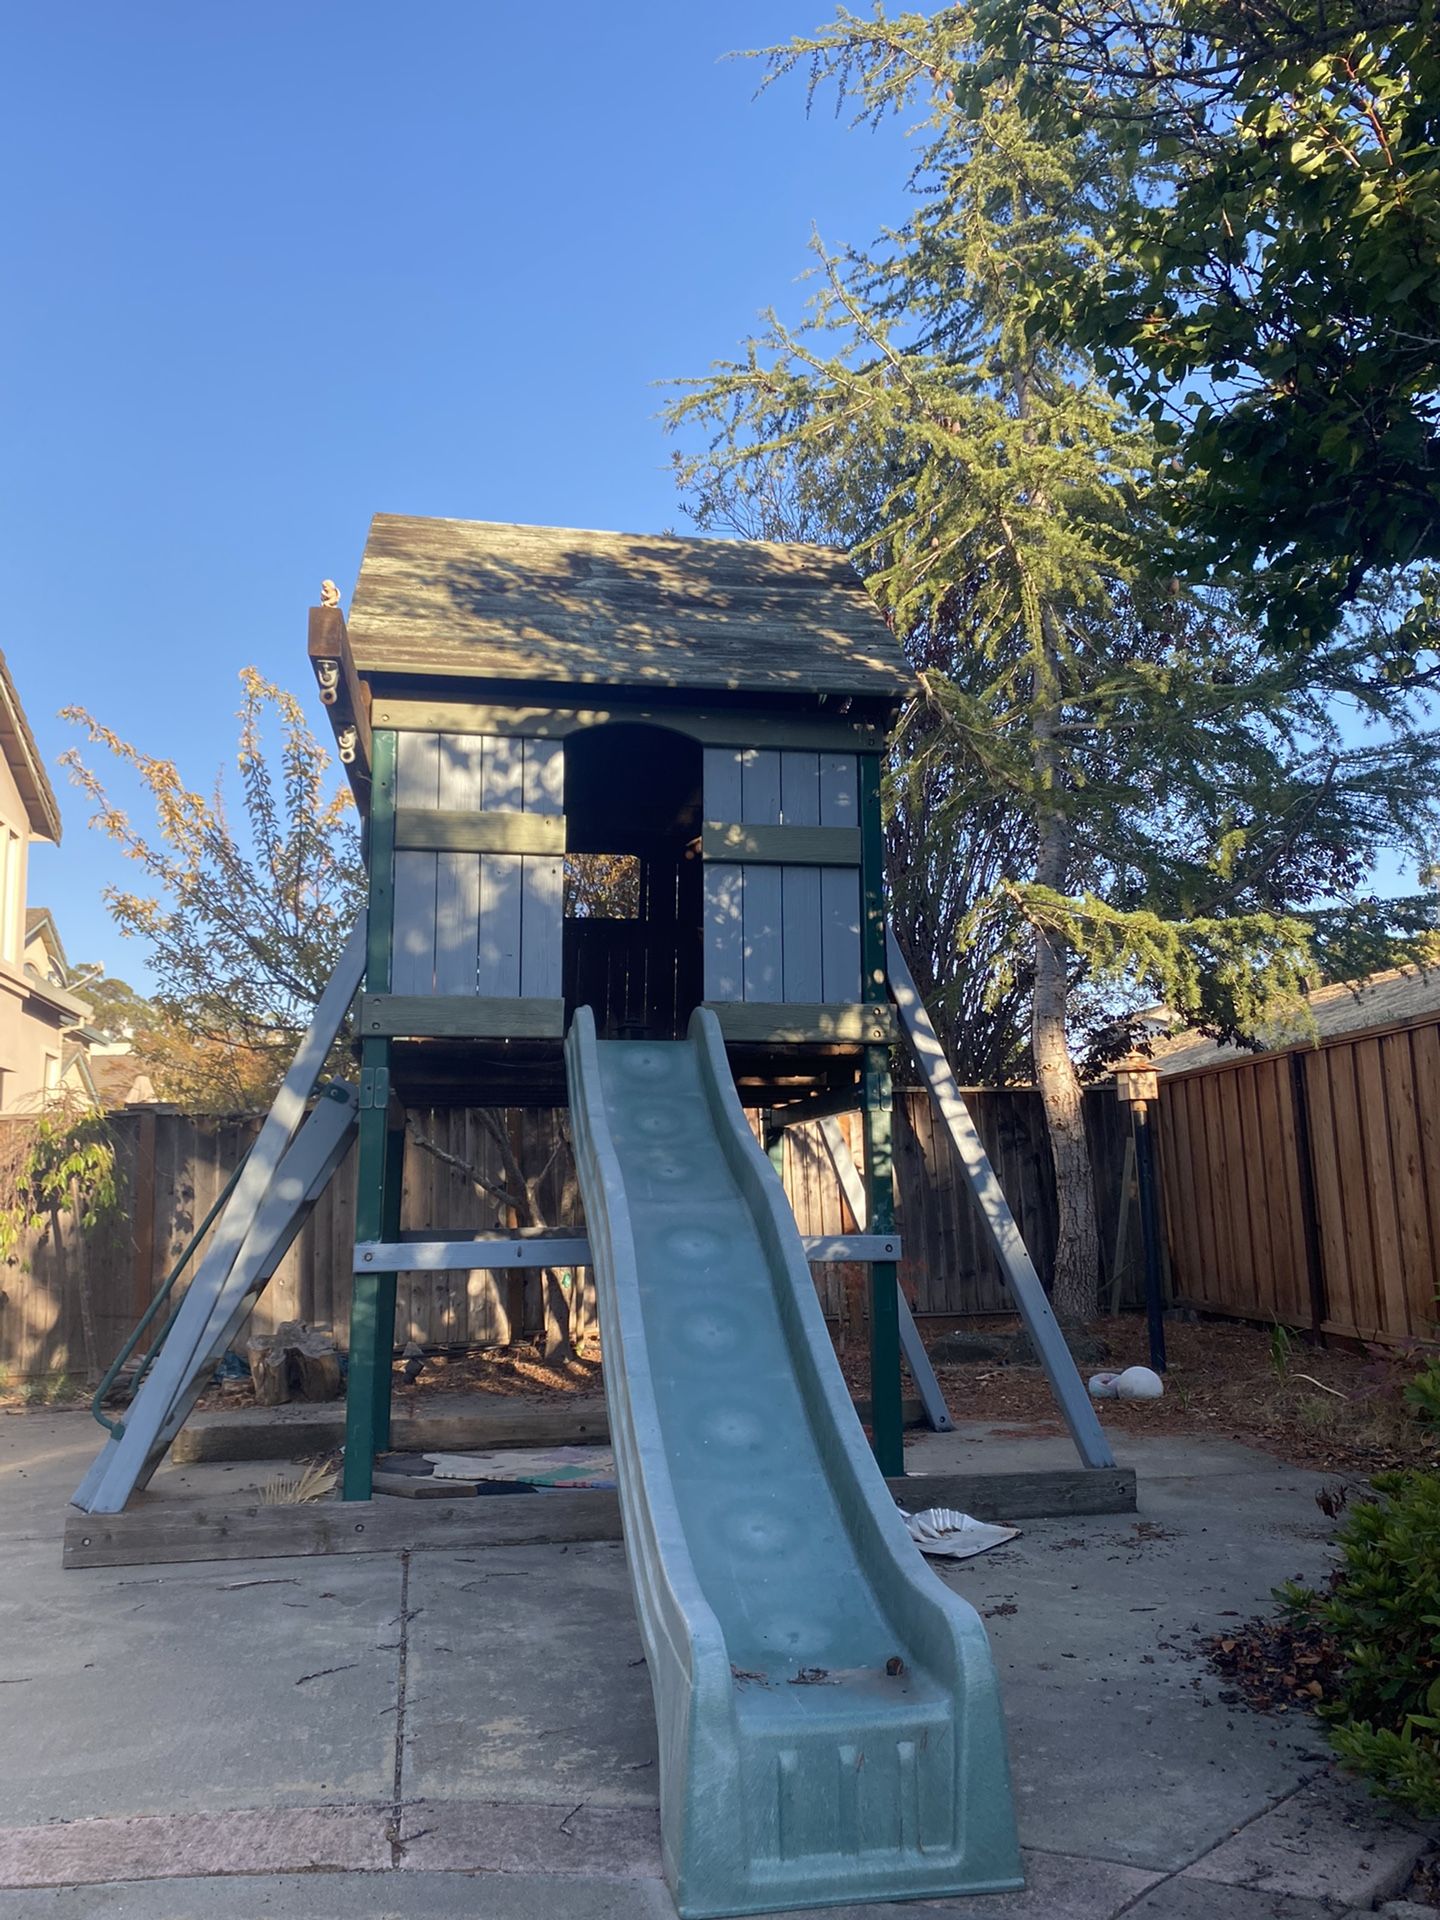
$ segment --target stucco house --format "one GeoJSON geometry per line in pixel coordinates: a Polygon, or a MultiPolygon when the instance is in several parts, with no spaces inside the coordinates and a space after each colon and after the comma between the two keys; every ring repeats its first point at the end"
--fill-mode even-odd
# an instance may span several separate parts
{"type": "Polygon", "coordinates": [[[4,656],[0,653],[0,1114],[35,1113],[52,1101],[67,1097],[89,1104],[95,1096],[85,1059],[91,1006],[64,984],[69,972],[52,916],[45,909],[27,910],[29,851],[33,842],[58,844],[62,835],[59,807],[4,656]]]}

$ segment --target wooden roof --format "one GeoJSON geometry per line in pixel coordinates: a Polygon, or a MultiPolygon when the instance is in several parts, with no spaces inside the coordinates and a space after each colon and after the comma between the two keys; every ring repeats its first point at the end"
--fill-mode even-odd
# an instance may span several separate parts
{"type": "Polygon", "coordinates": [[[896,704],[913,690],[913,676],[874,603],[842,553],[823,547],[610,533],[381,514],[373,520],[347,624],[355,666],[360,675],[399,674],[650,688],[686,688],[868,696],[896,704]]]}

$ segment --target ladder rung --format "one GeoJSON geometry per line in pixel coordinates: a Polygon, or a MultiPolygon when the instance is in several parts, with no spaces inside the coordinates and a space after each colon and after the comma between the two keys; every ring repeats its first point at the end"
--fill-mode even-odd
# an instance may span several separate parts
{"type": "Polygon", "coordinates": [[[414,1241],[356,1243],[352,1270],[358,1273],[491,1270],[584,1265],[589,1262],[589,1242],[585,1237],[527,1237],[491,1235],[458,1239],[426,1239],[414,1241]]]}

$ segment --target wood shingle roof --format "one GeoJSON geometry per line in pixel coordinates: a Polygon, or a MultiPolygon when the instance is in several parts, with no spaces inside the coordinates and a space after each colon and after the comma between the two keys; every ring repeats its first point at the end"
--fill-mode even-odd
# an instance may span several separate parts
{"type": "Polygon", "coordinates": [[[896,705],[914,690],[914,678],[882,616],[842,552],[828,548],[670,536],[647,536],[381,514],[373,520],[347,623],[356,669],[362,675],[416,675],[656,689],[695,689],[869,697],[896,705]]]}

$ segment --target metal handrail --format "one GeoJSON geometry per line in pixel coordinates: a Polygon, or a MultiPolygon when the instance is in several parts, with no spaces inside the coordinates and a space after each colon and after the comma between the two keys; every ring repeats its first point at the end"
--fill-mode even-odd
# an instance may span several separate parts
{"type": "MultiPolygon", "coordinates": [[[[124,1433],[124,1419],[111,1419],[102,1411],[102,1403],[145,1332],[171,1294],[193,1255],[230,1197],[249,1157],[248,1150],[232,1173],[224,1188],[173,1265],[168,1275],[105,1373],[93,1396],[91,1409],[94,1417],[114,1438],[124,1433]]],[[[178,1301],[144,1356],[131,1384],[132,1399],[171,1329],[179,1306],[178,1301]]]]}

